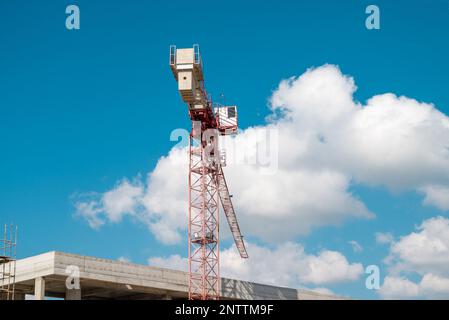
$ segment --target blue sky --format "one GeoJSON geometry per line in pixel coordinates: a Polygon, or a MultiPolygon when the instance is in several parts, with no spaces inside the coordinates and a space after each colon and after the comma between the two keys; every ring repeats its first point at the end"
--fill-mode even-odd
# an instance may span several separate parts
{"type": "MultiPolygon", "coordinates": [[[[92,191],[104,193],[125,177],[129,179],[152,171],[160,157],[167,154],[174,144],[168,137],[174,128],[190,128],[188,116],[176,90],[176,85],[168,66],[168,50],[170,43],[184,48],[199,42],[203,53],[208,91],[217,97],[224,92],[227,102],[238,104],[240,128],[265,124],[265,117],[270,114],[267,101],[282,79],[303,74],[307,69],[328,63],[338,65],[342,73],[353,76],[358,88],[353,97],[362,103],[372,96],[389,92],[433,104],[443,113],[449,115],[448,62],[449,1],[443,0],[421,1],[374,1],[381,11],[381,30],[365,29],[365,9],[370,1],[229,1],[223,2],[197,1],[187,6],[184,1],[99,1],[74,1],[81,9],[81,30],[69,31],[65,27],[67,1],[2,1],[0,7],[0,222],[14,222],[20,227],[19,258],[54,250],[115,259],[123,256],[137,263],[146,263],[149,256],[185,255],[185,243],[169,246],[159,243],[145,225],[126,217],[119,223],[110,223],[97,230],[90,228],[84,219],[75,216],[74,202],[78,194],[92,191]]],[[[412,189],[394,192],[383,186],[370,186],[362,183],[351,186],[351,190],[376,216],[374,220],[354,219],[340,224],[315,228],[307,235],[290,239],[302,243],[308,252],[315,253],[324,248],[341,252],[351,261],[379,265],[383,271],[382,259],[388,255],[389,248],[375,243],[375,232],[391,232],[396,236],[407,235],[424,220],[440,215],[447,216],[447,211],[422,205],[423,196],[412,189]],[[348,243],[354,239],[364,247],[363,252],[354,252],[348,243]]],[[[363,298],[376,298],[378,294],[365,289],[363,277],[358,281],[328,286],[333,292],[363,298]]],[[[253,242],[264,243],[257,235],[249,235],[253,242]]]]}

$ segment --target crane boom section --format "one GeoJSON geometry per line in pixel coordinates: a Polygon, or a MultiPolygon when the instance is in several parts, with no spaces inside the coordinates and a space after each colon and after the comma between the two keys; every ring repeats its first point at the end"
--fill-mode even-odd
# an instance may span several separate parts
{"type": "Polygon", "coordinates": [[[237,248],[241,257],[244,258],[248,258],[248,256],[241,232],[239,226],[236,215],[231,199],[226,181],[224,176],[222,167],[219,166],[217,177],[218,191],[221,203],[227,220],[235,242],[237,248]]]}

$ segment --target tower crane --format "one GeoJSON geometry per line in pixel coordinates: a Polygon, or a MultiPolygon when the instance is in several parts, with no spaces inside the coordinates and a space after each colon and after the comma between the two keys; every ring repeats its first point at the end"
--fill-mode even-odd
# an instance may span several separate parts
{"type": "Polygon", "coordinates": [[[218,150],[219,136],[237,134],[237,106],[225,106],[214,103],[205,90],[203,66],[198,44],[191,48],[176,49],[176,46],[170,46],[170,56],[169,63],[174,76],[178,84],[178,90],[182,99],[188,106],[188,113],[192,122],[192,127],[189,140],[189,174],[188,251],[189,277],[189,300],[216,300],[220,298],[220,277],[219,256],[220,252],[219,223],[219,208],[220,202],[241,258],[248,258],[248,256],[231,199],[223,170],[226,164],[224,152],[218,150]]]}

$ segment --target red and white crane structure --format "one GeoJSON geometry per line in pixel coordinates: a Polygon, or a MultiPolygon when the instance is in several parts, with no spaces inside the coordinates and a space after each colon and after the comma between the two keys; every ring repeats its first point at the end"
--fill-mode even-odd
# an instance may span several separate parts
{"type": "Polygon", "coordinates": [[[206,300],[220,298],[220,278],[219,255],[220,244],[219,231],[219,203],[221,203],[238,251],[242,258],[249,258],[247,253],[222,168],[225,164],[225,154],[218,149],[219,136],[237,134],[237,106],[224,106],[217,104],[213,104],[212,99],[207,95],[204,84],[204,78],[202,61],[198,44],[192,48],[178,49],[174,46],[170,46],[170,66],[178,85],[178,89],[183,100],[188,106],[189,115],[192,122],[192,128],[189,141],[189,215],[188,238],[189,274],[189,300],[197,299],[206,300]]]}

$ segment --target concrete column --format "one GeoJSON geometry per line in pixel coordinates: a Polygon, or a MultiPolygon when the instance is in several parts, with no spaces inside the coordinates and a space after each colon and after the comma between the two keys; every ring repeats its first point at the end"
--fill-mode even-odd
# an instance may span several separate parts
{"type": "Polygon", "coordinates": [[[35,300],[44,300],[45,298],[45,281],[44,277],[38,277],[36,278],[35,279],[35,300]]]}
{"type": "Polygon", "coordinates": [[[66,289],[65,298],[65,300],[81,300],[81,289],[66,289]]]}

